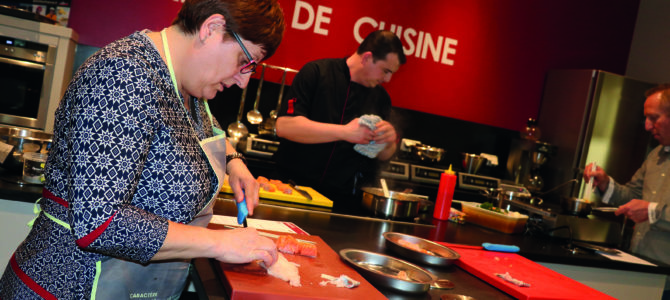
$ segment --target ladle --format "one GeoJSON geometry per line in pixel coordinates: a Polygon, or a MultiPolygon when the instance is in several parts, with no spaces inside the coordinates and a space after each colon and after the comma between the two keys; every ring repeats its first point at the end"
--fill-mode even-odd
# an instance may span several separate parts
{"type": "MultiPolygon", "coordinates": [[[[590,198],[593,193],[594,189],[593,188],[593,176],[589,176],[589,181],[585,187],[582,193],[582,199],[587,202],[590,202],[590,198]]],[[[592,173],[596,171],[596,166],[595,162],[592,162],[591,166],[591,170],[590,170],[592,173]]]]}
{"type": "Polygon", "coordinates": [[[380,180],[382,188],[384,195],[385,198],[389,198],[390,196],[389,190],[385,179],[383,178],[380,179],[380,180]]]}
{"type": "Polygon", "coordinates": [[[265,64],[261,64],[262,68],[262,70],[260,76],[259,84],[257,90],[256,98],[254,103],[253,110],[250,110],[247,114],[247,120],[248,120],[250,124],[256,125],[260,124],[263,120],[263,116],[262,115],[258,109],[259,102],[261,97],[261,93],[262,87],[264,80],[264,75],[266,67],[265,64]]]}
{"type": "Polygon", "coordinates": [[[286,78],[287,73],[287,69],[284,69],[284,71],[282,77],[278,100],[277,104],[276,109],[270,112],[270,117],[272,118],[276,118],[278,113],[281,108],[281,103],[282,101],[286,78]]]}
{"type": "Polygon", "coordinates": [[[242,92],[242,94],[240,102],[240,106],[236,122],[232,123],[228,126],[227,131],[229,137],[236,141],[238,141],[248,135],[248,130],[244,124],[241,121],[242,116],[244,109],[245,98],[246,98],[247,87],[245,87],[242,92]]]}

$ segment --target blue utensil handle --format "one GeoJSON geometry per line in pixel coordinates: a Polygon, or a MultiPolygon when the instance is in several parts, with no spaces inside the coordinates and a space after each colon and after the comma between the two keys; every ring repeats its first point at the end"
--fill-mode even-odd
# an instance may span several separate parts
{"type": "Polygon", "coordinates": [[[242,225],[245,221],[248,215],[248,211],[247,206],[246,199],[243,199],[243,201],[237,203],[238,214],[237,215],[237,221],[239,225],[242,225]]]}
{"type": "Polygon", "coordinates": [[[487,243],[483,243],[482,245],[485,249],[490,251],[507,252],[519,252],[520,248],[517,246],[513,245],[495,244],[487,243]]]}

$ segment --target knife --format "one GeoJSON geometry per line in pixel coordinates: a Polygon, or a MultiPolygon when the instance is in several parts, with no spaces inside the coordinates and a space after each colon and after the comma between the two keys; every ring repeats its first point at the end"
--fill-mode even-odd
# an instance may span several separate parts
{"type": "Polygon", "coordinates": [[[303,196],[309,200],[313,200],[311,195],[306,191],[299,188],[294,181],[289,179],[287,182],[290,187],[294,189],[298,192],[303,196]]]}

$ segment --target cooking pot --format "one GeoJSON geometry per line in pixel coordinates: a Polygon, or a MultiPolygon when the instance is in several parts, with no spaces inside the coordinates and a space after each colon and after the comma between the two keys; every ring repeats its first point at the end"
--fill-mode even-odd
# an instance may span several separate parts
{"type": "Polygon", "coordinates": [[[0,127],[0,141],[13,146],[12,151],[1,165],[4,168],[14,173],[21,174],[23,166],[23,154],[30,152],[39,152],[47,154],[51,144],[53,135],[39,130],[14,127],[0,127]]]}
{"type": "Polygon", "coordinates": [[[422,208],[427,206],[431,202],[417,195],[404,193],[395,191],[389,191],[389,197],[385,197],[382,189],[373,187],[365,187],[360,190],[362,190],[362,201],[364,207],[376,216],[385,218],[398,219],[409,219],[414,218],[418,215],[422,208]]]}
{"type": "Polygon", "coordinates": [[[462,162],[464,171],[467,173],[472,174],[477,174],[479,170],[488,160],[483,156],[474,154],[466,153],[462,153],[463,157],[463,161],[462,162]]]}
{"type": "Polygon", "coordinates": [[[585,216],[591,213],[592,207],[590,203],[580,198],[568,197],[563,197],[561,203],[564,214],[565,213],[578,216],[585,216]]]}
{"type": "Polygon", "coordinates": [[[411,154],[417,159],[424,160],[435,162],[440,162],[443,158],[446,152],[444,149],[430,146],[422,144],[415,144],[410,147],[411,154]]]}

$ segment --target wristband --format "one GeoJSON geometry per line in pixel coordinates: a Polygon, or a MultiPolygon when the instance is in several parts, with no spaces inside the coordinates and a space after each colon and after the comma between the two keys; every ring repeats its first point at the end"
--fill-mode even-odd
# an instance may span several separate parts
{"type": "Polygon", "coordinates": [[[241,159],[246,166],[247,164],[247,163],[246,159],[242,153],[236,152],[235,153],[226,155],[226,165],[231,161],[234,159],[241,159]]]}

